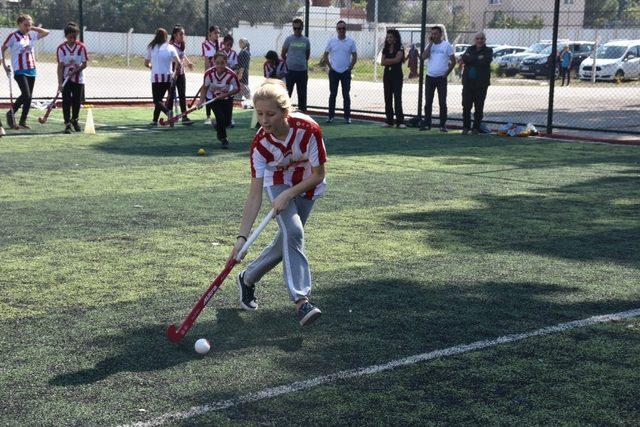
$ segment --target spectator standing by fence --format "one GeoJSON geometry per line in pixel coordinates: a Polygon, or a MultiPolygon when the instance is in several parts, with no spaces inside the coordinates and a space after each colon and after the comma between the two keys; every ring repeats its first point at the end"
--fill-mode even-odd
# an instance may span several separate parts
{"type": "Polygon", "coordinates": [[[251,106],[251,96],[249,86],[249,72],[251,56],[250,49],[250,42],[245,38],[240,38],[239,43],[240,51],[238,55],[238,71],[237,73],[240,84],[240,90],[239,94],[242,98],[243,107],[251,106]]]}
{"type": "Polygon", "coordinates": [[[401,42],[401,37],[399,31],[394,29],[389,29],[386,36],[385,45],[382,52],[382,64],[384,67],[383,82],[385,106],[386,120],[384,127],[392,127],[394,124],[394,103],[395,105],[396,126],[399,128],[405,128],[402,104],[402,97],[403,77],[402,64],[405,58],[404,51],[401,42]]]}
{"type": "Polygon", "coordinates": [[[463,69],[462,80],[463,87],[462,94],[463,118],[463,134],[468,134],[471,127],[471,108],[475,107],[472,134],[478,134],[483,117],[484,104],[488,88],[490,84],[491,67],[491,63],[493,59],[493,50],[486,45],[486,37],[484,33],[477,33],[474,38],[474,45],[467,48],[461,59],[464,65],[463,69]]]}
{"type": "Polygon", "coordinates": [[[420,130],[430,130],[432,119],[432,107],[435,91],[438,91],[440,130],[447,133],[446,125],[447,115],[447,78],[455,66],[454,48],[450,43],[442,39],[443,32],[441,27],[435,26],[430,29],[430,34],[427,46],[422,54],[422,60],[428,60],[427,74],[425,82],[426,92],[425,118],[420,130]]]}
{"type": "Polygon", "coordinates": [[[559,57],[560,68],[562,79],[561,86],[564,86],[566,76],[567,87],[570,83],[570,73],[573,56],[569,46],[565,45],[562,51],[560,52],[559,57]]]}
{"type": "Polygon", "coordinates": [[[281,57],[286,63],[288,70],[286,82],[287,89],[289,96],[291,96],[295,85],[297,92],[298,110],[302,112],[306,112],[307,106],[308,65],[310,54],[310,42],[308,38],[302,35],[304,24],[301,19],[297,18],[292,21],[292,26],[294,34],[286,38],[282,48],[281,57]]]}
{"type": "Polygon", "coordinates": [[[330,87],[329,106],[329,116],[326,123],[331,123],[335,115],[335,107],[338,89],[338,85],[341,85],[343,100],[343,110],[345,123],[350,124],[350,98],[351,72],[357,61],[357,54],[355,41],[346,35],[346,22],[341,20],[336,24],[337,35],[328,40],[322,62],[329,65],[329,83],[330,87]]]}
{"type": "Polygon", "coordinates": [[[410,71],[408,78],[411,79],[418,77],[418,67],[419,51],[415,43],[412,44],[408,54],[408,67],[410,71]]]}

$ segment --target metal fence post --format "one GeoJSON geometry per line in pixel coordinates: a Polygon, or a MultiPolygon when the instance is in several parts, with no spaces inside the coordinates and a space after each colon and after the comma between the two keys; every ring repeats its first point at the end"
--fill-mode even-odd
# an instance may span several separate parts
{"type": "Polygon", "coordinates": [[[309,30],[310,24],[309,20],[310,12],[310,0],[306,0],[305,3],[305,17],[304,22],[305,20],[304,27],[305,37],[309,38],[309,30]]]}
{"type": "Polygon", "coordinates": [[[208,37],[210,24],[209,19],[209,0],[205,0],[205,24],[206,28],[205,29],[205,34],[207,35],[207,39],[208,37]]]}
{"type": "Polygon", "coordinates": [[[83,0],[78,0],[78,19],[79,23],[80,31],[79,37],[81,42],[84,42],[84,31],[83,10],[83,0]]]}
{"type": "Polygon", "coordinates": [[[551,64],[549,72],[550,76],[549,93],[549,99],[547,117],[547,123],[546,134],[552,134],[553,130],[553,117],[554,101],[555,83],[556,75],[555,75],[557,64],[557,47],[558,39],[559,17],[560,0],[555,0],[554,5],[553,31],[552,40],[551,64]]]}
{"type": "Polygon", "coordinates": [[[420,41],[419,64],[419,74],[418,91],[419,89],[418,97],[417,116],[420,121],[422,118],[422,104],[423,98],[424,76],[424,62],[422,59],[422,53],[425,47],[426,30],[427,8],[427,0],[422,0],[422,6],[421,29],[420,41]]]}

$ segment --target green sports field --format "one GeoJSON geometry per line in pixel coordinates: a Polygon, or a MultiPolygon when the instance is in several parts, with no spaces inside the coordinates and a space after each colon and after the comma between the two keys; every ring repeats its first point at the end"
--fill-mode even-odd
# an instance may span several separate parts
{"type": "MultiPolygon", "coordinates": [[[[257,291],[260,309],[253,313],[240,310],[235,282],[229,278],[180,345],[172,345],[163,337],[167,324],[181,321],[223,265],[237,232],[249,179],[248,149],[252,137],[249,112],[236,112],[237,128],[230,130],[231,150],[219,149],[213,129],[200,122],[190,128],[148,130],[149,109],[94,109],[98,135],[63,135],[57,109],[42,130],[0,138],[0,425],[115,425],[156,420],[171,425],[290,425],[557,424],[630,425],[639,422],[640,318],[634,316],[437,357],[374,373],[365,370],[296,388],[295,383],[347,370],[380,365],[403,358],[605,314],[640,309],[640,147],[507,138],[387,129],[365,122],[324,125],[329,191],[316,205],[306,229],[306,244],[314,279],[313,301],[323,310],[323,318],[306,330],[298,327],[278,269],[264,278],[257,291]],[[206,336],[214,347],[205,357],[193,352],[194,341],[206,336]],[[203,158],[196,155],[201,146],[208,152],[203,158]]],[[[252,259],[277,231],[272,222],[247,257],[252,259]]]]}

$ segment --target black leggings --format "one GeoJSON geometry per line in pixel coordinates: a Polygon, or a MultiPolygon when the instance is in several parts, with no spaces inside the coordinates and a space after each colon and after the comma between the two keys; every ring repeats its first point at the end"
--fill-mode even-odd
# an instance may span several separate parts
{"type": "Polygon", "coordinates": [[[22,106],[22,111],[20,121],[21,124],[26,122],[31,105],[33,89],[35,82],[35,76],[29,76],[19,74],[21,75],[14,75],[14,78],[20,88],[21,94],[15,101],[12,107],[14,113],[18,111],[22,106]]]}
{"type": "Polygon", "coordinates": [[[153,116],[153,121],[157,122],[162,111],[166,114],[170,112],[170,109],[166,107],[163,101],[164,96],[170,88],[171,84],[170,82],[161,82],[157,83],[153,82],[152,85],[153,101],[155,106],[153,116]]]}
{"type": "Polygon", "coordinates": [[[385,107],[386,123],[390,125],[394,125],[394,103],[395,105],[396,125],[404,124],[404,119],[402,103],[403,74],[399,73],[385,72],[383,76],[383,84],[385,107]]]}
{"type": "MultiPolygon", "coordinates": [[[[184,74],[182,75],[177,75],[175,89],[177,89],[181,112],[183,113],[187,110],[186,103],[186,78],[184,74]]],[[[174,94],[170,93],[166,103],[166,107],[171,110],[173,109],[174,94]]]]}
{"type": "Polygon", "coordinates": [[[212,109],[216,119],[216,131],[218,140],[222,140],[227,138],[226,128],[231,124],[233,107],[233,98],[228,98],[230,99],[217,100],[207,105],[212,105],[212,109]]]}
{"type": "Polygon", "coordinates": [[[65,85],[62,92],[62,101],[63,115],[65,124],[69,124],[71,122],[77,122],[79,114],[81,103],[83,99],[84,84],[68,81],[65,85]]]}

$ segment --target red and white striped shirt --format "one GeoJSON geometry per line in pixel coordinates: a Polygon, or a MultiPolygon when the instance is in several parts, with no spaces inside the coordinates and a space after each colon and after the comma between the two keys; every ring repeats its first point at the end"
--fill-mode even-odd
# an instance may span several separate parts
{"type": "Polygon", "coordinates": [[[204,80],[204,84],[207,88],[206,99],[212,99],[219,94],[229,92],[239,88],[240,86],[237,74],[229,68],[225,68],[225,70],[222,74],[218,74],[215,67],[205,71],[204,80]]]}
{"type": "Polygon", "coordinates": [[[228,50],[226,50],[222,49],[222,53],[223,51],[227,56],[227,66],[232,69],[236,69],[238,66],[238,55],[236,51],[232,49],[228,50]]]}
{"type": "MultiPolygon", "coordinates": [[[[263,187],[267,187],[282,184],[292,187],[312,175],[312,167],[318,167],[326,162],[326,152],[320,126],[310,116],[300,113],[293,113],[287,118],[290,129],[285,141],[279,140],[262,128],[258,132],[254,138],[250,152],[251,178],[263,178],[263,187]]],[[[306,199],[315,200],[324,194],[326,187],[326,180],[323,180],[319,185],[305,194],[306,199]]]]}
{"type": "MultiPolygon", "coordinates": [[[[185,45],[183,42],[182,44],[173,42],[171,44],[176,50],[178,54],[181,64],[178,74],[179,75],[184,75],[185,73],[184,67],[185,49],[185,45]]],[[[176,64],[172,62],[172,72],[175,72],[175,68],[176,64]]]]}
{"type": "Polygon", "coordinates": [[[158,83],[171,82],[172,78],[172,62],[174,58],[179,59],[178,53],[174,46],[168,43],[165,43],[161,45],[157,45],[152,48],[148,48],[145,54],[145,59],[149,61],[152,67],[151,72],[151,79],[152,83],[158,83]]]}
{"type": "Polygon", "coordinates": [[[35,42],[38,38],[38,33],[34,31],[31,31],[26,34],[23,34],[19,31],[15,31],[6,38],[3,45],[7,47],[11,53],[12,67],[14,71],[27,70],[31,70],[36,68],[36,63],[34,51],[34,46],[35,42]]]}
{"type": "Polygon", "coordinates": [[[208,69],[214,66],[212,59],[215,54],[219,48],[219,42],[217,41],[213,42],[207,39],[202,43],[202,56],[204,57],[206,66],[208,69]]]}
{"type": "MultiPolygon", "coordinates": [[[[59,45],[56,54],[58,63],[64,64],[63,78],[67,77],[71,71],[81,66],[84,62],[88,61],[88,56],[86,46],[77,40],[71,47],[65,42],[59,45]]],[[[83,71],[81,71],[72,77],[71,81],[81,84],[84,84],[84,80],[83,71]]]]}
{"type": "Polygon", "coordinates": [[[280,79],[284,80],[288,72],[288,68],[285,61],[279,60],[277,64],[274,65],[269,62],[271,61],[265,61],[263,68],[265,78],[273,78],[280,79]]]}

